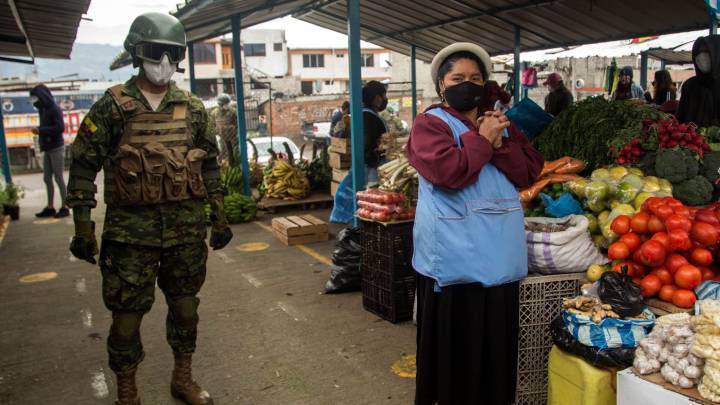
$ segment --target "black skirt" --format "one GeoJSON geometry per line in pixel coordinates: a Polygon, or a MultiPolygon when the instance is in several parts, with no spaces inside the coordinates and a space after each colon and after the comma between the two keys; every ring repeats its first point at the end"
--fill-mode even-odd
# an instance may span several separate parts
{"type": "Polygon", "coordinates": [[[515,399],[517,369],[519,317],[519,282],[494,287],[484,287],[478,283],[443,287],[440,292],[434,292],[435,280],[417,274],[417,354],[416,405],[507,405],[513,403],[515,399]]]}

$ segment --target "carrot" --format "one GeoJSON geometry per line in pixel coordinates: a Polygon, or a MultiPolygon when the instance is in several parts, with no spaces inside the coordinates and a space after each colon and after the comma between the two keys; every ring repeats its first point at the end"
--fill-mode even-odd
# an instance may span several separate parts
{"type": "Polygon", "coordinates": [[[566,156],[551,162],[545,162],[542,170],[539,177],[542,177],[548,174],[553,173],[558,170],[558,169],[572,160],[572,157],[566,156]]]}
{"type": "Polygon", "coordinates": [[[547,175],[549,176],[544,177],[549,180],[549,184],[562,183],[563,183],[580,179],[581,177],[575,174],[559,174],[556,173],[552,174],[547,175]]]}
{"type": "Polygon", "coordinates": [[[551,181],[547,178],[542,178],[535,183],[527,189],[523,190],[519,193],[521,203],[522,202],[529,202],[536,198],[539,194],[551,181]]]}
{"type": "Polygon", "coordinates": [[[576,159],[572,159],[564,165],[558,168],[554,173],[559,174],[575,174],[580,172],[586,167],[586,163],[584,161],[576,159]]]}

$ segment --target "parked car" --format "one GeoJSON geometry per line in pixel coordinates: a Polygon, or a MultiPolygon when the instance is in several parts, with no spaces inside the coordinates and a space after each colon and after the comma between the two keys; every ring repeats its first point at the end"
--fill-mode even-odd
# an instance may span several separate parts
{"type": "MultiPolygon", "coordinates": [[[[300,150],[294,142],[288,138],[284,137],[258,137],[251,139],[257,148],[258,156],[257,162],[264,165],[267,164],[271,157],[271,155],[267,150],[271,148],[277,153],[285,154],[286,152],[283,143],[287,142],[293,154],[296,159],[300,158],[300,150]]],[[[248,155],[250,160],[254,159],[254,152],[252,147],[248,141],[248,155]]]]}
{"type": "Polygon", "coordinates": [[[306,140],[316,142],[314,141],[318,141],[328,143],[330,142],[331,121],[326,122],[305,122],[303,125],[303,136],[306,140]]]}

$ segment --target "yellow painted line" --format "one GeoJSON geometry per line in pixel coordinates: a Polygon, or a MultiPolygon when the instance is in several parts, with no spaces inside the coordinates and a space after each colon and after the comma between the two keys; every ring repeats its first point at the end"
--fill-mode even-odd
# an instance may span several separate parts
{"type": "MultiPolygon", "coordinates": [[[[306,254],[312,257],[318,261],[324,264],[328,265],[332,265],[331,259],[321,254],[315,250],[306,246],[302,245],[295,245],[294,247],[306,254]]],[[[253,222],[258,226],[271,233],[273,232],[273,229],[265,224],[258,221],[253,222]]]]}
{"type": "Polygon", "coordinates": [[[48,281],[54,279],[59,275],[55,272],[42,272],[40,273],[36,273],[24,276],[18,280],[22,283],[32,283],[48,281]]]}
{"type": "Polygon", "coordinates": [[[397,375],[404,378],[416,378],[416,355],[405,355],[399,360],[394,363],[391,368],[391,371],[397,375]]]}
{"type": "Polygon", "coordinates": [[[243,252],[253,252],[265,250],[269,248],[271,246],[267,243],[261,242],[250,242],[252,243],[247,243],[236,246],[236,250],[243,252]]]}
{"type": "Polygon", "coordinates": [[[38,220],[33,221],[33,224],[40,225],[54,224],[55,223],[60,222],[60,219],[56,218],[50,218],[46,219],[38,220]]]}

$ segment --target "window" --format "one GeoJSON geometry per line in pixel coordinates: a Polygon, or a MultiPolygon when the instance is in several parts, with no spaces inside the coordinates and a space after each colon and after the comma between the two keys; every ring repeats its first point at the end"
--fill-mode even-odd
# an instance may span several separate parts
{"type": "Polygon", "coordinates": [[[209,43],[193,43],[194,59],[194,63],[203,64],[215,64],[216,62],[215,44],[209,43]]]}
{"type": "Polygon", "coordinates": [[[372,54],[362,54],[361,57],[361,67],[374,67],[374,55],[372,54]]]}
{"type": "Polygon", "coordinates": [[[344,58],[345,56],[345,54],[344,53],[343,53],[336,54],[336,57],[339,58],[344,58]]]}
{"type": "Polygon", "coordinates": [[[326,80],[325,83],[325,85],[332,85],[332,81],[328,80],[326,80]]]}
{"type": "Polygon", "coordinates": [[[303,68],[319,68],[324,67],[324,54],[303,54],[303,68]]]}
{"type": "Polygon", "coordinates": [[[262,44],[245,44],[244,46],[245,56],[249,57],[252,56],[266,56],[266,49],[265,44],[260,43],[262,44]]]}
{"type": "Polygon", "coordinates": [[[311,95],[313,92],[313,82],[311,81],[302,81],[301,84],[301,93],[305,95],[311,95]]]}
{"type": "Polygon", "coordinates": [[[281,43],[274,43],[273,47],[275,52],[281,52],[283,49],[283,44],[281,43]]]}

